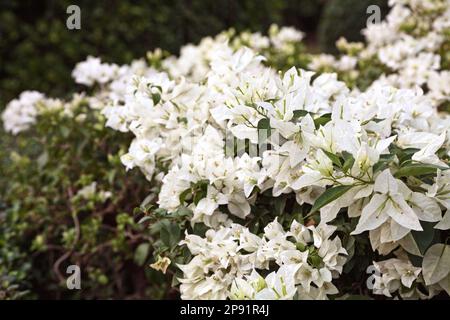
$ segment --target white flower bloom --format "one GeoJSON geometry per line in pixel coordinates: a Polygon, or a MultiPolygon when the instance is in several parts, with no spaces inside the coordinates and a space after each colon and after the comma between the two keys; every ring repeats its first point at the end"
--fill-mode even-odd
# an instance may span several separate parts
{"type": "Polygon", "coordinates": [[[446,138],[446,132],[443,132],[442,134],[435,138],[419,151],[412,156],[412,160],[424,163],[437,165],[446,166],[446,164],[439,160],[435,153],[436,153],[443,144],[446,138]]]}
{"type": "Polygon", "coordinates": [[[204,239],[194,235],[187,235],[185,240],[180,244],[186,244],[194,257],[188,264],[179,266],[185,275],[181,280],[182,298],[191,298],[198,299],[207,298],[219,291],[222,298],[226,291],[228,296],[232,299],[292,299],[299,288],[305,293],[318,289],[323,291],[317,298],[326,299],[328,294],[336,294],[335,290],[329,290],[332,280],[340,275],[345,259],[346,251],[342,246],[339,238],[329,239],[337,228],[324,225],[317,227],[305,227],[294,220],[288,233],[283,228],[276,219],[267,225],[262,238],[250,233],[247,228],[237,224],[233,224],[227,228],[221,228],[217,231],[209,230],[204,239]],[[274,261],[280,267],[275,271],[271,272],[265,279],[255,270],[268,268],[270,261],[274,261]],[[287,239],[291,236],[295,237],[297,244],[287,239]],[[215,281],[222,278],[220,287],[215,281]]]}
{"type": "Polygon", "coordinates": [[[398,291],[403,298],[408,298],[413,294],[416,289],[413,288],[413,283],[420,280],[419,277],[421,273],[422,269],[413,266],[410,261],[397,258],[393,258],[379,262],[374,262],[374,265],[378,273],[373,276],[375,281],[373,289],[373,294],[379,294],[391,297],[394,292],[398,291]]]}
{"type": "Polygon", "coordinates": [[[5,131],[10,132],[15,135],[22,131],[27,130],[31,125],[35,123],[38,113],[38,109],[37,104],[44,99],[44,95],[38,92],[34,91],[25,91],[20,95],[19,99],[16,99],[9,102],[2,114],[2,119],[5,131]]]}
{"type": "Polygon", "coordinates": [[[374,189],[375,193],[368,204],[364,207],[358,224],[352,234],[359,234],[365,231],[376,229],[389,219],[391,219],[391,232],[396,231],[392,236],[395,240],[399,240],[398,236],[402,234],[401,229],[418,230],[423,230],[416,214],[411,207],[407,204],[397,181],[392,175],[388,168],[376,177],[374,189]]]}
{"type": "Polygon", "coordinates": [[[296,292],[294,277],[296,267],[291,265],[283,265],[275,272],[270,273],[265,279],[265,282],[267,287],[263,289],[255,294],[255,300],[289,300],[293,298],[296,292]]]}
{"type": "Polygon", "coordinates": [[[104,84],[114,79],[117,75],[119,71],[119,66],[112,64],[102,63],[100,59],[95,57],[89,56],[86,60],[77,64],[73,71],[72,75],[76,82],[83,85],[91,86],[95,83],[104,84]]]}

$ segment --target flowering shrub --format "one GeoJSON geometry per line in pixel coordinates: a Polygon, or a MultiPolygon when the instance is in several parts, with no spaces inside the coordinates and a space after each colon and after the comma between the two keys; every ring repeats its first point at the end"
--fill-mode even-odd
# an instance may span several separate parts
{"type": "MultiPolygon", "coordinates": [[[[162,59],[168,54],[158,50],[148,54],[148,61],[138,60],[125,66],[103,63],[99,59],[91,57],[76,66],[72,74],[76,82],[87,87],[89,94],[76,95],[69,101],[48,98],[42,93],[31,91],[24,92],[16,99],[10,102],[2,115],[4,130],[13,136],[6,135],[1,147],[2,183],[1,202],[0,273],[1,279],[0,298],[41,297],[77,297],[79,292],[66,290],[64,282],[66,266],[72,264],[80,265],[82,271],[83,298],[128,297],[168,297],[169,291],[165,277],[155,271],[142,269],[153,249],[155,230],[149,232],[129,214],[146,198],[142,208],[147,208],[155,201],[151,198],[159,192],[157,180],[148,186],[137,172],[130,176],[123,170],[119,158],[128,147],[130,136],[106,128],[102,111],[108,103],[124,101],[126,89],[136,74],[148,76],[156,74],[155,68],[162,68],[162,59]],[[131,285],[124,285],[129,278],[129,268],[136,269],[131,285]]],[[[223,42],[232,37],[236,47],[242,46],[241,42],[259,39],[263,42],[262,46],[281,61],[275,52],[282,53],[284,49],[299,53],[302,34],[292,29],[278,29],[273,25],[270,38],[257,34],[244,33],[238,36],[231,30],[209,41],[223,42]]],[[[164,259],[152,266],[164,269],[164,259]]]]}
{"type": "MultiPolygon", "coordinates": [[[[89,97],[75,97],[72,102],[45,101],[40,94],[26,93],[10,104],[3,116],[6,130],[16,133],[41,124],[40,117],[54,110],[76,122],[87,122],[71,109],[85,100],[91,113],[106,119],[104,125],[118,131],[110,142],[115,151],[107,152],[129,170],[138,167],[148,181],[149,194],[135,212],[141,217],[130,240],[144,237],[144,242],[135,250],[144,262],[151,246],[153,269],[172,275],[171,287],[178,288],[182,299],[347,299],[355,295],[403,298],[428,298],[450,294],[450,247],[447,243],[450,229],[450,132],[450,115],[439,111],[440,104],[449,99],[446,90],[439,99],[430,85],[425,91],[415,85],[398,85],[393,79],[406,83],[403,67],[389,67],[392,72],[376,81],[358,68],[362,52],[372,52],[368,63],[373,69],[386,62],[378,56],[385,46],[340,43],[356,55],[343,58],[339,62],[352,78],[343,73],[312,72],[299,67],[309,66],[317,69],[323,56],[309,60],[300,42],[303,34],[293,29],[272,26],[268,35],[226,32],[182,49],[178,58],[157,50],[147,55],[150,65],[138,60],[128,66],[106,64],[92,57],[76,66],[73,75],[77,82],[91,87],[95,94],[89,97]],[[372,84],[364,91],[344,83],[352,79],[372,84]],[[134,136],[126,152],[127,142],[118,140],[122,133],[134,136]]],[[[110,188],[115,179],[102,167],[93,169],[98,176],[80,185],[71,203],[94,194],[99,203],[115,200],[120,189],[110,188]]],[[[432,12],[432,30],[440,32],[449,8],[438,5],[432,12]]],[[[387,28],[405,2],[411,8],[421,7],[417,1],[396,1],[397,6],[388,18],[387,28]]],[[[103,132],[102,123],[96,123],[91,129],[103,132]]],[[[124,208],[134,204],[125,198],[124,208]]],[[[128,234],[118,226],[119,236],[128,234]]],[[[62,163],[71,163],[72,155],[62,163]]],[[[65,158],[47,155],[48,159],[65,158]]],[[[80,235],[75,231],[76,244],[80,235]]],[[[415,42],[411,48],[421,48],[415,42]]]]}
{"type": "Polygon", "coordinates": [[[317,75],[293,68],[280,75],[264,65],[264,57],[247,48],[235,50],[225,44],[221,52],[211,56],[207,76],[178,78],[164,72],[148,77],[136,77],[123,104],[106,107],[105,112],[109,125],[123,131],[130,130],[137,136],[122,161],[130,168],[138,165],[148,178],[164,173],[155,169],[161,161],[170,170],[164,175],[158,199],[159,209],[167,214],[161,234],[164,243],[159,253],[176,262],[183,273],[178,277],[182,298],[255,298],[262,297],[285,298],[326,298],[330,295],[352,293],[356,285],[359,292],[400,296],[404,298],[431,297],[448,288],[448,247],[445,243],[448,226],[448,139],[449,116],[438,113],[430,96],[424,96],[420,90],[399,89],[377,83],[364,93],[352,92],[332,74],[317,75]],[[367,288],[363,274],[373,262],[379,275],[371,287],[367,288]],[[181,245],[186,244],[192,258],[186,258],[185,249],[177,246],[181,228],[188,232],[181,245]],[[384,266],[397,260],[395,272],[384,266]],[[179,221],[180,211],[187,218],[185,223],[179,221]],[[198,224],[210,228],[204,234],[204,228],[196,228],[198,224]],[[306,234],[300,238],[293,230],[306,234]],[[174,214],[178,222],[169,222],[174,214]],[[172,240],[171,227],[176,235],[172,240]],[[359,274],[357,279],[348,275],[359,274]]]}
{"type": "Polygon", "coordinates": [[[366,39],[366,44],[360,43],[349,43],[344,39],[340,39],[337,43],[337,47],[342,53],[338,59],[330,55],[318,55],[314,57],[309,67],[315,70],[337,72],[343,80],[350,85],[365,89],[375,81],[375,85],[381,83],[403,88],[421,87],[432,100],[433,104],[444,107],[448,105],[450,74],[450,57],[449,53],[450,39],[450,8],[447,0],[430,1],[400,0],[390,0],[391,10],[384,21],[378,24],[372,24],[362,31],[366,39]]]}

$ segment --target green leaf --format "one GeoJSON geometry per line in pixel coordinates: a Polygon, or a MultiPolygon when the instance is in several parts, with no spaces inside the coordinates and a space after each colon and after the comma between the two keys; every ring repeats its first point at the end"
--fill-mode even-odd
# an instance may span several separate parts
{"type": "Polygon", "coordinates": [[[151,202],[155,197],[155,195],[154,194],[150,194],[141,202],[140,207],[144,209],[150,209],[151,207],[151,202]]]}
{"type": "Polygon", "coordinates": [[[330,121],[331,121],[331,113],[326,113],[328,114],[323,114],[323,115],[313,120],[317,130],[320,126],[323,126],[330,121]]]}
{"type": "Polygon", "coordinates": [[[309,112],[305,110],[294,110],[293,113],[293,117],[294,119],[298,119],[307,115],[308,113],[309,115],[309,112]]]}
{"type": "Polygon", "coordinates": [[[390,162],[391,162],[395,159],[395,155],[393,154],[383,154],[385,155],[380,155],[380,159],[373,167],[373,172],[375,173],[381,171],[382,171],[388,167],[390,162]]]}
{"type": "Polygon", "coordinates": [[[257,127],[259,129],[270,129],[270,120],[266,118],[262,118],[264,119],[259,120],[257,127]]]}
{"type": "Polygon", "coordinates": [[[195,193],[193,200],[194,204],[197,205],[200,201],[202,199],[206,196],[206,194],[202,192],[199,192],[195,193]]]}
{"type": "Polygon", "coordinates": [[[149,243],[141,243],[136,249],[134,255],[134,260],[137,265],[142,266],[143,266],[147,258],[149,253],[150,245],[149,243]]]}
{"type": "Polygon", "coordinates": [[[194,184],[193,185],[191,188],[193,195],[193,201],[195,205],[197,205],[199,201],[205,197],[206,197],[207,194],[208,182],[209,184],[208,180],[201,180],[194,184]]]}
{"type": "Polygon", "coordinates": [[[152,217],[150,216],[145,216],[143,217],[136,223],[141,224],[152,219],[152,217]]]}
{"type": "Polygon", "coordinates": [[[432,174],[436,174],[438,168],[439,169],[443,169],[443,170],[447,169],[439,166],[429,164],[425,164],[419,163],[421,164],[410,164],[403,167],[398,170],[394,175],[397,178],[411,176],[420,176],[432,174]]]}
{"type": "MultiPolygon", "coordinates": [[[[173,278],[172,276],[171,287],[176,287],[180,283],[178,279],[179,279],[178,277],[174,276],[173,278]]],[[[181,276],[180,278],[182,278],[181,276]]]]}
{"type": "Polygon", "coordinates": [[[281,196],[277,198],[276,197],[274,204],[274,209],[277,216],[281,216],[284,212],[284,211],[286,204],[286,197],[282,196],[281,196]]]}
{"type": "Polygon", "coordinates": [[[423,261],[423,257],[422,257],[412,254],[408,252],[407,254],[410,261],[413,266],[416,267],[421,268],[422,266],[423,261]]]}
{"type": "Polygon", "coordinates": [[[182,207],[173,212],[173,216],[180,217],[192,216],[193,213],[192,212],[189,208],[183,207],[182,207]]]}
{"type": "Polygon", "coordinates": [[[423,276],[426,285],[431,285],[436,283],[442,280],[449,274],[450,270],[450,245],[446,245],[441,243],[438,243],[429,248],[426,253],[424,257],[422,267],[423,271],[423,276]]]}
{"type": "Polygon", "coordinates": [[[318,197],[313,206],[310,212],[310,214],[315,212],[331,202],[337,199],[344,194],[354,186],[351,185],[341,185],[343,186],[339,186],[333,187],[328,189],[318,197]]]}
{"type": "Polygon", "coordinates": [[[172,223],[168,220],[165,220],[160,231],[160,236],[162,241],[168,248],[172,248],[176,246],[180,240],[181,232],[181,230],[177,223],[172,223]]]}
{"type": "Polygon", "coordinates": [[[193,191],[189,188],[182,192],[179,196],[179,201],[181,205],[183,205],[187,196],[193,191]]]}
{"type": "Polygon", "coordinates": [[[158,226],[159,226],[159,228],[160,238],[163,244],[170,248],[171,242],[170,237],[171,237],[169,229],[170,229],[169,224],[170,226],[170,221],[166,219],[162,220],[161,220],[158,226]]]}
{"type": "Polygon", "coordinates": [[[159,93],[155,93],[153,94],[152,95],[152,100],[154,105],[156,105],[160,102],[161,98],[161,95],[159,93]]]}
{"type": "Polygon", "coordinates": [[[351,260],[354,255],[355,251],[355,238],[352,236],[347,236],[345,240],[346,240],[345,244],[345,248],[347,252],[347,261],[351,260]]]}
{"type": "Polygon", "coordinates": [[[344,163],[342,167],[343,171],[346,172],[347,172],[352,168],[355,161],[354,156],[349,153],[344,151],[343,153],[344,163]]]}
{"type": "Polygon", "coordinates": [[[412,230],[411,232],[412,236],[418,247],[422,255],[424,254],[432,242],[434,238],[435,234],[437,230],[435,229],[434,228],[435,223],[425,222],[422,221],[421,223],[423,230],[424,231],[416,231],[412,230]]]}
{"type": "Polygon", "coordinates": [[[394,145],[391,145],[389,148],[390,151],[398,157],[399,163],[402,163],[406,161],[411,159],[414,153],[418,152],[421,149],[412,148],[408,148],[402,149],[394,145]]]}
{"type": "Polygon", "coordinates": [[[336,155],[323,149],[322,150],[333,163],[334,164],[340,168],[342,165],[340,158],[336,155]]]}

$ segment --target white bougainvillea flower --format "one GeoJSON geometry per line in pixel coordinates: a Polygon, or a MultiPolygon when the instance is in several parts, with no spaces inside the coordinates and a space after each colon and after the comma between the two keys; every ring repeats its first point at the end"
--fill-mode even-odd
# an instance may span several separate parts
{"type": "Polygon", "coordinates": [[[377,271],[373,276],[374,278],[373,293],[384,295],[391,298],[394,292],[399,291],[400,295],[405,298],[420,294],[417,289],[413,287],[413,283],[421,280],[420,274],[421,276],[422,269],[418,267],[414,267],[408,259],[403,255],[397,258],[393,258],[383,261],[373,263],[377,271]]]}
{"type": "Polygon", "coordinates": [[[444,131],[440,135],[433,138],[427,145],[417,152],[412,156],[412,160],[419,162],[447,167],[445,163],[440,160],[436,153],[441,147],[443,145],[446,138],[446,132],[444,131]]]}
{"type": "MultiPolygon", "coordinates": [[[[395,227],[397,223],[401,228],[412,230],[423,230],[420,224],[418,217],[414,211],[406,202],[403,195],[400,190],[397,179],[392,176],[389,169],[387,169],[379,174],[375,181],[374,189],[374,193],[369,203],[363,208],[359,222],[352,234],[359,234],[368,230],[373,230],[379,227],[390,218],[396,223],[391,222],[395,227]]],[[[397,228],[391,227],[391,231],[398,232],[397,228]]]]}

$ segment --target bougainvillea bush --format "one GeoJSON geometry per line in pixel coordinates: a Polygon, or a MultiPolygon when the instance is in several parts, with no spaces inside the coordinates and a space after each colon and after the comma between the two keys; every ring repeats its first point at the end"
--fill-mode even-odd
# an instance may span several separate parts
{"type": "MultiPolygon", "coordinates": [[[[149,184],[138,171],[126,172],[119,158],[128,150],[132,135],[107,128],[103,109],[113,101],[124,100],[127,87],[136,75],[148,76],[156,74],[158,69],[166,69],[178,60],[159,49],[143,59],[121,66],[103,63],[98,59],[91,57],[76,66],[72,74],[76,83],[85,86],[86,92],[75,94],[70,100],[53,99],[35,91],[26,91],[9,103],[2,114],[3,126],[1,146],[0,251],[0,299],[35,298],[171,298],[177,296],[176,288],[171,288],[171,277],[148,267],[160,232],[139,222],[143,216],[143,212],[155,204],[160,185],[157,175],[149,184]],[[71,265],[80,266],[82,290],[68,290],[66,285],[67,269],[71,265]]],[[[195,70],[200,76],[201,64],[208,66],[208,61],[201,61],[200,55],[208,51],[209,46],[232,40],[235,48],[253,44],[272,58],[272,64],[284,69],[289,63],[299,63],[303,34],[295,30],[273,26],[270,30],[270,37],[248,33],[237,34],[232,29],[213,38],[204,39],[198,46],[187,45],[183,50],[179,64],[195,51],[199,56],[186,71],[195,70]]],[[[163,174],[166,169],[162,163],[158,168],[163,174]]],[[[172,68],[173,72],[183,72],[178,68],[172,68]]]]}
{"type": "MultiPolygon", "coordinates": [[[[424,82],[412,77],[403,52],[412,60],[423,50],[412,37],[391,30],[412,17],[428,22],[419,37],[438,38],[427,55],[440,62],[440,51],[432,51],[448,41],[450,7],[447,1],[392,1],[393,9],[385,22],[366,30],[367,44],[351,44],[341,39],[339,46],[352,52],[342,58],[308,55],[301,41],[303,34],[295,29],[272,27],[267,34],[226,32],[182,48],[177,58],[159,50],[147,54],[146,61],[137,61],[128,66],[109,65],[92,56],[77,65],[73,73],[76,82],[87,86],[89,94],[77,96],[70,102],[52,101],[35,92],[27,92],[9,105],[3,115],[5,130],[20,136],[23,130],[39,127],[53,111],[78,123],[57,146],[66,143],[83,149],[79,141],[69,140],[70,134],[86,127],[87,114],[93,113],[100,121],[87,130],[90,135],[86,143],[99,157],[84,154],[83,158],[96,163],[73,171],[79,177],[67,203],[75,228],[53,236],[71,248],[68,255],[78,262],[80,240],[95,224],[96,212],[109,203],[117,203],[110,213],[129,212],[115,217],[128,220],[131,231],[117,223],[108,226],[113,238],[125,237],[125,244],[138,245],[133,260],[145,270],[160,274],[160,285],[141,283],[144,289],[179,293],[181,299],[343,299],[366,298],[425,299],[447,297],[450,293],[450,131],[450,116],[441,106],[449,97],[445,80],[439,84],[439,97],[430,77],[445,77],[445,63],[423,71],[424,82]],[[401,55],[397,67],[389,66],[381,56],[385,50],[401,55]],[[91,133],[96,130],[109,133],[111,139],[104,141],[91,133]],[[76,227],[82,210],[86,216],[85,230],[76,227]],[[146,177],[127,187],[118,181],[146,177]],[[121,187],[131,192],[118,204],[121,187]],[[332,61],[328,70],[321,70],[323,60],[332,61]],[[113,169],[105,159],[114,158],[114,174],[109,174],[113,169]],[[387,32],[370,32],[371,28],[387,28],[387,32]],[[378,71],[365,73],[363,64],[378,71]],[[89,110],[81,113],[73,112],[82,106],[89,110]],[[343,67],[334,73],[336,60],[343,67]],[[76,209],[80,202],[91,207],[76,209]],[[412,15],[416,11],[430,15],[412,15]]],[[[59,148],[62,155],[40,155],[36,164],[57,161],[79,164],[79,159],[59,148]]],[[[121,247],[113,256],[121,261],[131,254],[130,247],[121,247]]],[[[46,236],[42,235],[38,242],[46,245],[46,236]]],[[[92,251],[91,242],[82,247],[92,251]]],[[[16,201],[22,207],[23,199],[16,201]]]]}

